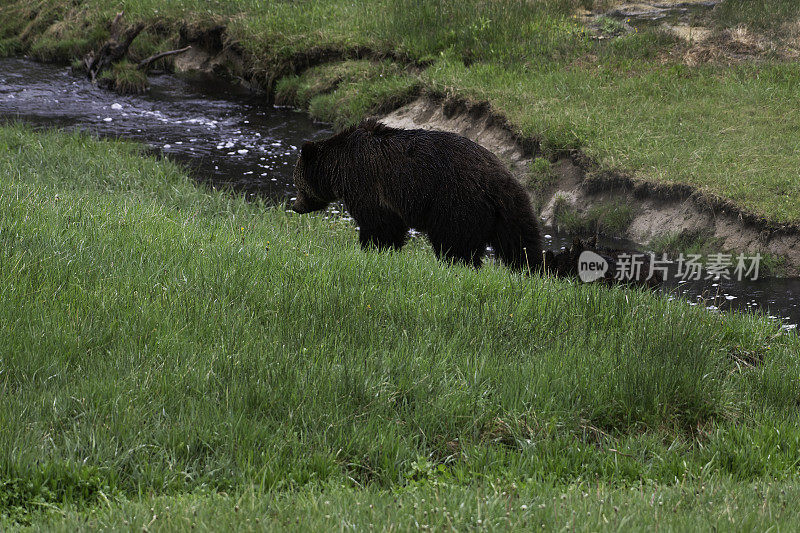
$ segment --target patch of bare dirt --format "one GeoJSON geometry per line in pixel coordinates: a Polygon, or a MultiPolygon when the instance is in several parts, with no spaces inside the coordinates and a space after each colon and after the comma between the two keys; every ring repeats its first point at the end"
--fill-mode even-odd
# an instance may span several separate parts
{"type": "Polygon", "coordinates": [[[527,173],[532,151],[538,150],[538,146],[526,147],[505,123],[503,119],[492,114],[486,105],[472,105],[462,102],[450,102],[436,103],[430,100],[421,98],[383,117],[381,121],[389,126],[408,129],[436,129],[460,134],[480,144],[494,153],[508,165],[517,177],[524,177],[527,173]]]}
{"type": "Polygon", "coordinates": [[[669,32],[689,43],[701,42],[711,36],[713,32],[708,26],[709,12],[721,0],[687,0],[683,1],[668,1],[634,2],[627,1],[615,2],[595,11],[585,10],[579,14],[588,27],[593,30],[597,39],[607,39],[648,28],[656,28],[669,32]],[[608,20],[616,21],[611,25],[608,20]]]}
{"type": "Polygon", "coordinates": [[[664,16],[677,10],[687,9],[712,8],[722,0],[657,0],[649,2],[629,1],[621,1],[615,2],[612,8],[605,13],[611,15],[617,15],[627,17],[639,17],[648,16],[655,17],[660,15],[664,16]]]}

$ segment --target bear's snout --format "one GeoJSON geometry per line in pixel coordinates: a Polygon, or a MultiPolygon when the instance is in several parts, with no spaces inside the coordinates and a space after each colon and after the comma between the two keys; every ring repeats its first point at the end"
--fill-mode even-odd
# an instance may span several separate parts
{"type": "Polygon", "coordinates": [[[299,214],[304,214],[309,212],[309,211],[306,205],[302,202],[300,198],[298,197],[293,203],[291,208],[295,212],[299,214]]]}
{"type": "Polygon", "coordinates": [[[304,214],[325,209],[328,205],[330,203],[311,197],[300,194],[298,194],[292,205],[292,210],[299,214],[304,214]]]}

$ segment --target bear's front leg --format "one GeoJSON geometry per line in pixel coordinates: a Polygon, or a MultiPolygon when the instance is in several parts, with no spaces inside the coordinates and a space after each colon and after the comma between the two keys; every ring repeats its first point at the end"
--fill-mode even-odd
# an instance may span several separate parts
{"type": "Polygon", "coordinates": [[[435,253],[439,259],[471,266],[477,269],[482,267],[482,259],[486,249],[486,240],[480,227],[469,227],[465,225],[458,227],[450,227],[444,225],[426,233],[435,253]]]}
{"type": "Polygon", "coordinates": [[[385,250],[389,249],[400,250],[407,240],[409,228],[399,216],[391,211],[384,209],[373,209],[368,211],[350,212],[360,228],[359,238],[362,249],[368,249],[373,246],[380,250],[385,250]]]}

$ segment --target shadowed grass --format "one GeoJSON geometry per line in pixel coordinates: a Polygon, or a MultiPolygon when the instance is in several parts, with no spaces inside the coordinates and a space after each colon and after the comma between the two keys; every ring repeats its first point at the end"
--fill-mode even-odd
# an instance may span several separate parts
{"type": "Polygon", "coordinates": [[[607,201],[591,207],[584,212],[578,212],[563,196],[555,199],[554,208],[554,220],[559,230],[576,235],[618,235],[623,234],[633,220],[634,215],[631,207],[624,203],[612,201],[607,201]]]}
{"type": "Polygon", "coordinates": [[[417,491],[413,481],[443,482],[457,494],[490,491],[487,482],[564,485],[591,479],[611,487],[639,482],[662,483],[713,476],[731,480],[794,479],[800,447],[796,410],[800,396],[797,336],[778,336],[778,326],[753,316],[717,315],[646,293],[518,275],[491,264],[479,271],[440,264],[424,242],[415,239],[403,253],[362,253],[350,222],[298,215],[195,187],[175,165],[143,157],[132,145],[96,141],[82,135],[43,133],[14,126],[0,128],[0,361],[0,480],[3,484],[0,513],[25,522],[47,519],[42,510],[53,506],[82,515],[109,498],[114,518],[141,513],[134,500],[142,495],[179,497],[193,491],[273,498],[303,489],[314,502],[323,483],[342,488],[343,499],[362,498],[379,503],[392,491],[417,491]],[[737,368],[730,353],[757,353],[764,362],[759,368],[737,368]]]}

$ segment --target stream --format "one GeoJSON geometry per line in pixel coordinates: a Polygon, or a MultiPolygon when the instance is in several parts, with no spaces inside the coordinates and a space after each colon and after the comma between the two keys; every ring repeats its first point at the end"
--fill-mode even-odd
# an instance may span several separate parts
{"type": "MultiPolygon", "coordinates": [[[[119,138],[140,142],[183,164],[200,181],[284,201],[293,197],[292,172],[299,148],[305,140],[323,138],[333,133],[330,125],[314,122],[303,112],[264,105],[263,99],[230,85],[205,77],[151,76],[151,91],[141,96],[123,96],[93,87],[86,79],[73,77],[66,68],[16,58],[0,59],[0,122],[23,122],[37,128],[81,129],[102,137],[119,138]]],[[[800,320],[800,278],[762,278],[754,281],[712,280],[681,282],[671,279],[660,289],[673,297],[686,299],[694,305],[702,305],[713,311],[738,310],[762,311],[769,316],[782,321],[786,329],[795,329],[800,320]]],[[[551,228],[543,228],[546,247],[559,251],[573,239],[551,228]]],[[[635,250],[635,245],[621,241],[605,241],[604,245],[635,250]]]]}

